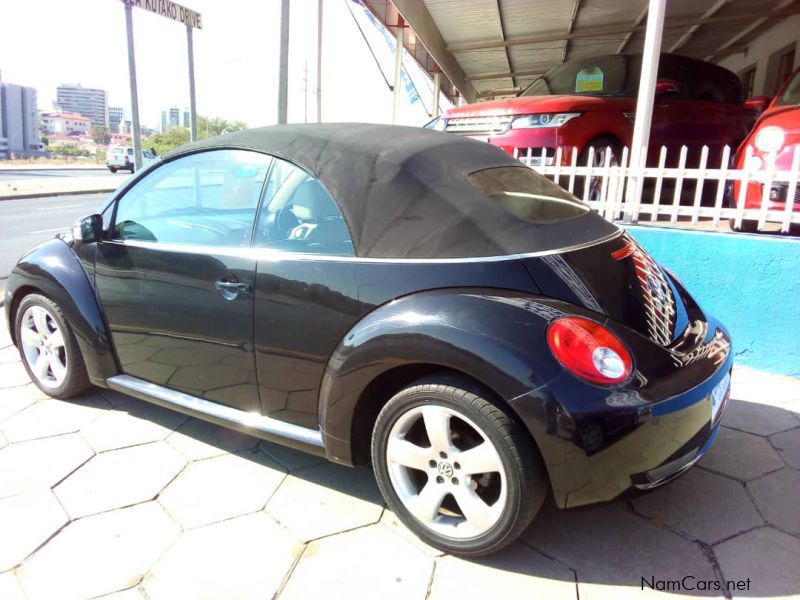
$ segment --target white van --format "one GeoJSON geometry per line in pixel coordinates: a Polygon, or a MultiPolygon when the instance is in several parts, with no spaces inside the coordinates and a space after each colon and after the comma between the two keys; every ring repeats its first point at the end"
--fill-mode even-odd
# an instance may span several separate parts
{"type": "MultiPolygon", "coordinates": [[[[129,170],[132,174],[135,169],[134,162],[134,148],[125,146],[109,146],[106,157],[106,165],[113,174],[120,170],[129,170]]],[[[156,157],[149,151],[142,151],[143,161],[145,164],[156,157]]]]}

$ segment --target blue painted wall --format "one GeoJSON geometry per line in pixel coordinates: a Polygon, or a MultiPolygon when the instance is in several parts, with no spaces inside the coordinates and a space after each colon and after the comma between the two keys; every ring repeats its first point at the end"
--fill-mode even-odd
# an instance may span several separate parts
{"type": "Polygon", "coordinates": [[[626,228],[652,256],[676,274],[705,311],[712,313],[728,327],[732,336],[736,363],[770,372],[800,377],[800,239],[774,236],[692,231],[669,228],[631,226],[626,228]]]}

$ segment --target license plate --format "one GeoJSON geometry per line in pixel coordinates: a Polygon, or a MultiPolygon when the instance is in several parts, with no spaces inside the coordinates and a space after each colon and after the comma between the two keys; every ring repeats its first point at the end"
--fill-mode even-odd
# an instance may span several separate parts
{"type": "Polygon", "coordinates": [[[711,414],[712,422],[715,421],[729,391],[730,385],[730,374],[728,373],[714,388],[711,393],[711,414]]]}
{"type": "Polygon", "coordinates": [[[465,136],[472,139],[485,142],[488,142],[489,138],[489,136],[465,136]]]}

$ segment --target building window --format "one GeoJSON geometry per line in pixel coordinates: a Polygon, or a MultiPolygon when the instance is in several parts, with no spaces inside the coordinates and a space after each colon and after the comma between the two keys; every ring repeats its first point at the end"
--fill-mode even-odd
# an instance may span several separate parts
{"type": "Polygon", "coordinates": [[[792,49],[784,53],[779,57],[778,66],[778,85],[779,89],[783,85],[794,70],[795,50],[793,47],[792,49]]]}
{"type": "Polygon", "coordinates": [[[754,85],[756,69],[756,65],[752,65],[752,66],[740,72],[740,78],[746,97],[752,97],[754,94],[754,85]]]}

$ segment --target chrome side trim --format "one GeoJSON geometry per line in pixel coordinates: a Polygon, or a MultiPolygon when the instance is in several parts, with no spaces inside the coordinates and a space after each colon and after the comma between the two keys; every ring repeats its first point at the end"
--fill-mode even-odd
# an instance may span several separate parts
{"type": "Polygon", "coordinates": [[[111,388],[124,392],[131,392],[151,398],[159,404],[174,408],[182,412],[188,412],[206,416],[213,420],[227,424],[237,429],[242,428],[255,430],[272,436],[276,436],[324,449],[321,432],[254,413],[249,413],[154,384],[129,375],[110,376],[106,381],[111,388]]]}
{"type": "Polygon", "coordinates": [[[604,243],[621,236],[624,230],[620,229],[604,237],[587,242],[545,251],[483,257],[423,258],[370,258],[366,257],[288,252],[265,248],[188,245],[131,240],[112,240],[103,242],[133,247],[181,253],[240,257],[272,262],[289,261],[315,261],[367,263],[420,264],[445,264],[499,262],[553,255],[583,249],[604,243]]]}

